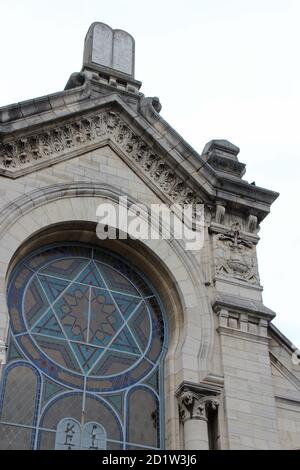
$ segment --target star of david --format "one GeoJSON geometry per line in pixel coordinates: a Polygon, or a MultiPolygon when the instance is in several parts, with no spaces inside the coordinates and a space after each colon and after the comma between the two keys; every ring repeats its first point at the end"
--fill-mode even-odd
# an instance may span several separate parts
{"type": "MultiPolygon", "coordinates": [[[[143,309],[143,298],[131,288],[126,292],[115,291],[108,287],[111,283],[108,277],[108,267],[102,272],[101,263],[91,260],[79,265],[78,269],[69,261],[63,265],[56,262],[55,269],[51,266],[36,273],[35,278],[35,286],[40,292],[40,296],[48,300],[45,307],[41,309],[29,328],[31,336],[51,359],[67,368],[66,364],[76,362],[82,374],[87,375],[93,375],[95,367],[98,371],[100,363],[107,364],[117,360],[121,372],[140,359],[144,355],[147,338],[143,339],[142,329],[131,324],[139,309],[143,309]],[[72,274],[67,276],[63,269],[72,274]]],[[[116,273],[117,285],[122,287],[128,281],[121,279],[120,275],[116,273]]]]}

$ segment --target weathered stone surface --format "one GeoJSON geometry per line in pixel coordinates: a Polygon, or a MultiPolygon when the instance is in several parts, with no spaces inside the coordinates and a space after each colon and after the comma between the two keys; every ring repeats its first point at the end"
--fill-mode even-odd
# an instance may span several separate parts
{"type": "Polygon", "coordinates": [[[96,65],[109,68],[134,77],[134,39],[127,32],[120,30],[114,30],[104,23],[97,23],[93,23],[89,29],[85,40],[84,57],[84,66],[93,68],[96,65]]]}

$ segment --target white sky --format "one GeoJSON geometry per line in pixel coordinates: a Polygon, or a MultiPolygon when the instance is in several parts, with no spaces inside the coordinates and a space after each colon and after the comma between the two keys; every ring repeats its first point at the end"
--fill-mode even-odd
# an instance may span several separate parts
{"type": "Polygon", "coordinates": [[[63,90],[70,73],[81,69],[84,37],[90,24],[95,21],[102,21],[113,27],[127,30],[136,39],[136,78],[143,81],[142,91],[148,96],[159,96],[163,107],[161,114],[200,154],[206,142],[214,138],[226,138],[241,148],[240,160],[247,164],[246,180],[262,186],[282,193],[272,208],[272,213],[264,220],[260,234],[262,239],[258,247],[261,282],[264,287],[264,304],[278,313],[274,323],[300,348],[300,314],[297,296],[300,261],[299,212],[300,180],[299,134],[300,86],[300,0],[84,0],[0,0],[1,87],[0,92],[0,106],[63,90]]]}

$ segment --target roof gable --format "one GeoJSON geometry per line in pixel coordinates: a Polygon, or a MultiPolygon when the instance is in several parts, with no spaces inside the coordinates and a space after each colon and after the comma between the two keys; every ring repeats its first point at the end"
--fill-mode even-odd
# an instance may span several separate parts
{"type": "Polygon", "coordinates": [[[0,174],[5,177],[16,178],[77,156],[108,144],[145,180],[149,182],[150,186],[172,202],[185,203],[196,203],[202,200],[194,182],[189,185],[188,174],[182,175],[182,171],[175,171],[179,161],[174,162],[171,158],[163,158],[160,151],[154,150],[155,137],[151,136],[149,127],[143,119],[132,112],[119,96],[113,95],[92,102],[81,105],[80,114],[70,108],[68,116],[44,122],[42,126],[30,126],[19,130],[0,144],[0,174]]]}
{"type": "MultiPolygon", "coordinates": [[[[277,196],[274,192],[250,185],[239,177],[230,174],[233,161],[235,173],[239,162],[231,157],[232,145],[225,141],[212,141],[204,154],[200,156],[159,114],[156,99],[140,97],[138,105],[129,105],[119,93],[111,93],[101,97],[94,97],[92,91],[92,80],[88,80],[85,84],[77,88],[61,92],[59,101],[57,94],[55,104],[43,113],[37,114],[38,108],[30,108],[29,103],[19,106],[19,111],[23,109],[21,117],[8,112],[7,108],[0,110],[3,123],[0,127],[0,175],[11,178],[17,178],[21,176],[108,144],[114,147],[135,171],[143,174],[146,180],[171,202],[186,203],[204,202],[214,204],[216,200],[226,199],[226,204],[231,204],[238,208],[255,210],[259,221],[269,212],[270,205],[277,196]],[[229,167],[228,173],[219,171],[220,161],[229,167]],[[218,167],[214,168],[214,162],[218,160],[218,167]],[[226,155],[228,146],[229,159],[226,155]]],[[[41,104],[43,99],[34,101],[41,104]]],[[[51,102],[51,94],[47,102],[51,102]]]]}

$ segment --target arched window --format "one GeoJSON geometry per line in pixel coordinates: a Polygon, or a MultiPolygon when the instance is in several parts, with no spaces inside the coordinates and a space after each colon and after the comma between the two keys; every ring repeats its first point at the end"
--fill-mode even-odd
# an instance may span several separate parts
{"type": "Polygon", "coordinates": [[[8,358],[1,385],[0,418],[0,448],[70,449],[75,448],[87,449],[94,448],[108,449],[163,448],[163,402],[162,364],[165,351],[165,325],[160,301],[148,280],[119,256],[102,249],[80,244],[50,245],[32,254],[18,264],[11,276],[7,295],[10,318],[10,328],[8,358]]]}

